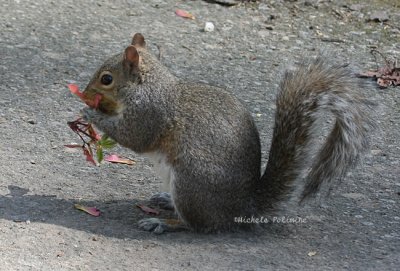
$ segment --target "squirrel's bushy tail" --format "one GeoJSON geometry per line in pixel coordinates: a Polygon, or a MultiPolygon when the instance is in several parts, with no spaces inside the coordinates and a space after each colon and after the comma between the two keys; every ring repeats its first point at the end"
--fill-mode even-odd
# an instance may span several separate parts
{"type": "Polygon", "coordinates": [[[374,124],[368,114],[370,103],[360,94],[361,87],[358,80],[347,67],[328,63],[325,57],[321,56],[314,60],[304,63],[294,71],[285,73],[277,97],[275,123],[267,168],[258,185],[259,203],[263,209],[273,208],[273,205],[285,197],[291,189],[293,182],[304,174],[304,170],[311,165],[311,169],[306,177],[304,188],[301,195],[301,201],[318,191],[322,183],[343,177],[350,168],[355,165],[360,156],[368,147],[368,134],[374,124]],[[321,128],[321,121],[326,113],[331,113],[334,118],[333,126],[325,141],[314,157],[312,153],[314,140],[321,128]]]}

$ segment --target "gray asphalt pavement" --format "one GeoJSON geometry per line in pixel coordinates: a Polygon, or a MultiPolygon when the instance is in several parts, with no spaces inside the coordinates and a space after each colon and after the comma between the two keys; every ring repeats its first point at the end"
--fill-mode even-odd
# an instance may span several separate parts
{"type": "MultiPolygon", "coordinates": [[[[209,235],[184,232],[156,235],[139,230],[136,221],[147,216],[134,205],[145,201],[156,192],[161,182],[154,174],[148,160],[120,147],[116,152],[134,158],[138,162],[133,166],[110,164],[94,167],[87,163],[79,150],[65,149],[64,144],[80,142],[65,123],[76,118],[83,104],[68,92],[67,83],[75,83],[84,88],[92,74],[105,58],[124,49],[135,32],[142,32],[150,48],[175,75],[188,80],[226,87],[242,99],[253,115],[259,128],[262,140],[264,162],[267,157],[275,108],[274,99],[282,72],[305,55],[315,55],[319,50],[331,52],[336,58],[350,62],[354,69],[360,71],[376,68],[376,62],[370,51],[376,49],[389,58],[400,58],[400,6],[393,1],[378,1],[368,0],[357,6],[355,1],[264,1],[229,7],[201,1],[149,1],[128,0],[106,1],[1,0],[0,24],[0,270],[400,270],[400,88],[381,89],[375,86],[364,91],[376,104],[374,115],[379,128],[372,138],[372,146],[362,162],[342,183],[336,185],[328,198],[324,196],[301,207],[289,203],[280,216],[304,218],[304,223],[275,223],[253,233],[234,233],[209,235]],[[102,211],[101,217],[92,217],[73,208],[74,202],[97,207],[102,211]],[[368,20],[375,11],[384,11],[389,19],[386,23],[368,20]],[[177,8],[191,12],[197,19],[189,20],[174,15],[177,8]],[[212,32],[203,32],[205,22],[212,22],[216,29],[212,32]]],[[[172,213],[162,210],[161,217],[172,217],[172,213]]]]}

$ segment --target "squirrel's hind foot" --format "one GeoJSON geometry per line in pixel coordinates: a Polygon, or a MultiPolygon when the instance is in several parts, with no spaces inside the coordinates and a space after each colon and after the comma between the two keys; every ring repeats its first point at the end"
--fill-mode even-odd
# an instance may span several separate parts
{"type": "Polygon", "coordinates": [[[151,218],[147,218],[139,221],[138,224],[139,228],[156,234],[161,234],[165,232],[172,232],[176,231],[187,230],[188,228],[182,221],[175,219],[167,219],[151,218]]]}

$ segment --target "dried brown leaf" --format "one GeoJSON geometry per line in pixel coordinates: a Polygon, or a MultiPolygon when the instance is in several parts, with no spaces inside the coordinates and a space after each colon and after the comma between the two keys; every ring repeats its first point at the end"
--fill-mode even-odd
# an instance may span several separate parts
{"type": "Polygon", "coordinates": [[[138,204],[136,206],[141,209],[141,210],[147,214],[159,215],[159,211],[157,210],[144,205],[138,204]]]}
{"type": "Polygon", "coordinates": [[[388,60],[387,59],[383,54],[376,50],[374,50],[370,53],[376,53],[380,55],[385,61],[385,65],[380,67],[375,70],[371,71],[362,72],[358,74],[358,77],[365,78],[375,78],[377,79],[377,83],[380,87],[385,88],[389,87],[390,86],[396,86],[400,85],[400,67],[397,67],[397,62],[388,60]]]}

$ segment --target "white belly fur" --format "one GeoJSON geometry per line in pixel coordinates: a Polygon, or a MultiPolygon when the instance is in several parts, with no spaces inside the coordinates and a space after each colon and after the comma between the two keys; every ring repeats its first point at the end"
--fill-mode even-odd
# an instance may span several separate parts
{"type": "Polygon", "coordinates": [[[158,176],[162,179],[163,183],[161,189],[162,192],[172,192],[171,186],[173,185],[174,177],[174,173],[172,167],[167,161],[166,156],[157,152],[153,152],[151,153],[146,153],[145,156],[149,158],[153,164],[154,166],[154,170],[158,176]]]}

